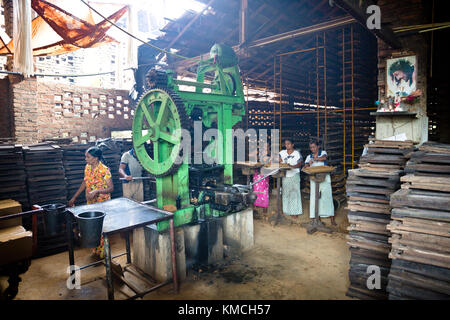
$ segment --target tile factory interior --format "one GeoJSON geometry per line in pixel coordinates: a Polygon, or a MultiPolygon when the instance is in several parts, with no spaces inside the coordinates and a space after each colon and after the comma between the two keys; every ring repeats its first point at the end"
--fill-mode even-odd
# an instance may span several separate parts
{"type": "Polygon", "coordinates": [[[0,38],[0,300],[431,300],[450,299],[450,198],[449,61],[444,52],[450,24],[443,0],[275,0],[151,0],[2,0],[0,38]]]}

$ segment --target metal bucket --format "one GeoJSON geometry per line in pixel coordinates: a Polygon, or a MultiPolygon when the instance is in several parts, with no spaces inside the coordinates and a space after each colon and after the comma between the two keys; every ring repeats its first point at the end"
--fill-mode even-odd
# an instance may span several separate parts
{"type": "Polygon", "coordinates": [[[47,235],[55,235],[62,232],[62,227],[64,223],[64,214],[66,206],[63,204],[58,203],[56,204],[51,204],[43,205],[42,208],[45,212],[44,216],[44,220],[46,232],[47,235]]]}
{"type": "Polygon", "coordinates": [[[100,243],[102,233],[103,225],[103,221],[105,216],[105,212],[95,211],[89,211],[78,214],[76,217],[79,226],[80,236],[80,243],[81,247],[86,248],[92,248],[97,247],[100,243]]]}

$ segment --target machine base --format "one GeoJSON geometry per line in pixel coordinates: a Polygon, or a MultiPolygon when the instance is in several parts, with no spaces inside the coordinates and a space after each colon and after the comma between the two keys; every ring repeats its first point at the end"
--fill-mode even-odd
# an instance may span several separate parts
{"type": "Polygon", "coordinates": [[[254,243],[253,209],[249,208],[238,212],[221,218],[222,219],[224,244],[239,252],[253,247],[254,243]]]}
{"type": "MultiPolygon", "coordinates": [[[[171,243],[169,232],[157,232],[155,225],[149,225],[142,228],[135,229],[133,233],[133,239],[132,243],[133,247],[133,264],[152,278],[157,281],[162,282],[172,279],[171,243]]],[[[178,281],[182,281],[186,279],[186,270],[185,251],[184,232],[183,228],[176,228],[174,234],[175,238],[176,258],[178,281]]]]}
{"type": "Polygon", "coordinates": [[[184,226],[183,225],[186,256],[186,265],[189,269],[193,264],[211,265],[222,261],[224,256],[223,249],[223,234],[222,221],[217,218],[211,218],[211,219],[200,221],[197,223],[184,226]]]}
{"type": "MultiPolygon", "coordinates": [[[[223,217],[202,220],[197,223],[180,226],[175,229],[175,237],[178,281],[186,280],[186,270],[194,264],[209,265],[220,263],[224,257],[224,244],[234,253],[237,254],[244,250],[251,248],[254,244],[253,223],[253,210],[249,208],[223,217]]],[[[168,232],[157,232],[155,225],[136,229],[133,234],[133,261],[134,265],[157,281],[165,281],[172,278],[171,263],[170,238],[168,232]]]]}

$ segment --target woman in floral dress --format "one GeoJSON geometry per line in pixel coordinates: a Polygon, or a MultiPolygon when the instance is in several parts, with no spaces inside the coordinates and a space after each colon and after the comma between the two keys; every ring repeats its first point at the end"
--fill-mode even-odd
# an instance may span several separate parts
{"type": "MultiPolygon", "coordinates": [[[[86,163],[84,174],[84,180],[79,188],[68,204],[69,206],[73,206],[78,196],[84,191],[86,196],[87,204],[91,204],[105,201],[111,199],[111,193],[113,192],[114,188],[109,168],[105,164],[101,149],[97,147],[91,147],[86,151],[85,156],[86,163]]],[[[100,246],[94,249],[94,253],[103,259],[104,257],[104,247],[103,238],[102,236],[100,246]]]]}

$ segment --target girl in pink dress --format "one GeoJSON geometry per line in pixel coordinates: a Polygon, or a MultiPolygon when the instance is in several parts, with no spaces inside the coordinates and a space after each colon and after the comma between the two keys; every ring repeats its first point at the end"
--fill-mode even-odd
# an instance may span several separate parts
{"type": "MultiPolygon", "coordinates": [[[[257,198],[254,203],[254,206],[260,207],[264,208],[264,212],[266,212],[269,205],[269,179],[270,178],[266,177],[254,185],[253,186],[253,191],[257,194],[257,198]]],[[[264,157],[260,159],[260,163],[267,164],[270,162],[270,157],[267,153],[271,152],[268,145],[267,147],[267,151],[264,157]]],[[[258,172],[253,175],[253,183],[264,176],[260,172],[258,172]]]]}

